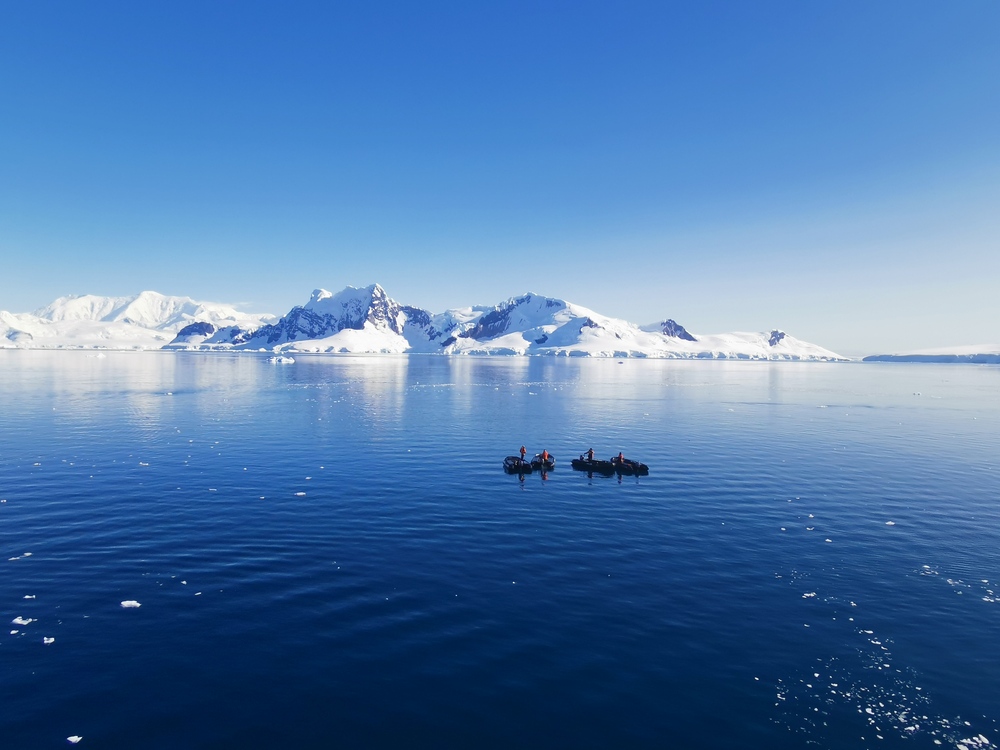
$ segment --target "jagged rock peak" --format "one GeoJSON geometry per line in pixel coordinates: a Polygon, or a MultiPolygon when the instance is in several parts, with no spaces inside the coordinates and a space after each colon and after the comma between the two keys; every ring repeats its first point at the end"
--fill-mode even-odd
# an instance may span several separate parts
{"type": "Polygon", "coordinates": [[[698,340],[692,335],[681,325],[672,319],[666,319],[661,325],[662,333],[667,336],[693,342],[698,340]]]}
{"type": "Polygon", "coordinates": [[[770,346],[775,346],[785,338],[786,334],[782,331],[777,329],[771,331],[769,341],[770,346]]]}

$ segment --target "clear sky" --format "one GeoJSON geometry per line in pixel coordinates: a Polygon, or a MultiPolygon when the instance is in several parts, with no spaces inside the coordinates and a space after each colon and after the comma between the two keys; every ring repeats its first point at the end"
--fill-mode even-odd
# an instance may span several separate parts
{"type": "Polygon", "coordinates": [[[0,310],[30,311],[66,294],[130,295],[148,289],[280,314],[306,301],[312,289],[381,283],[398,301],[430,309],[497,303],[529,289],[642,324],[672,316],[695,333],[779,328],[846,355],[1000,341],[1000,6],[997,0],[837,2],[432,2],[200,2],[26,2],[5,4],[0,29],[0,310]]]}

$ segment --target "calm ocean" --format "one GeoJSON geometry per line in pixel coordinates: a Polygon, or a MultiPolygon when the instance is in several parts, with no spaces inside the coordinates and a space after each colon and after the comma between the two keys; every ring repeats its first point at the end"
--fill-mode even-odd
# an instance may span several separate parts
{"type": "Polygon", "coordinates": [[[77,736],[81,748],[802,748],[997,748],[1000,731],[1000,367],[495,358],[297,356],[294,364],[274,364],[255,354],[0,351],[0,749],[65,748],[77,736]],[[622,451],[651,467],[646,477],[589,477],[570,468],[570,459],[592,447],[602,459],[622,451]],[[557,457],[555,471],[520,478],[502,473],[501,461],[522,446],[557,457]]]}

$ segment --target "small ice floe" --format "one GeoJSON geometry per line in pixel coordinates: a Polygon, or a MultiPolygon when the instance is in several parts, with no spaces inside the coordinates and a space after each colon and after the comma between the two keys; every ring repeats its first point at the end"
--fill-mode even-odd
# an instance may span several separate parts
{"type": "Polygon", "coordinates": [[[66,738],[69,743],[74,744],[78,744],[83,738],[82,736],[73,735],[66,738]]]}
{"type": "Polygon", "coordinates": [[[832,539],[828,538],[827,537],[824,541],[827,543],[832,543],[832,539]]]}
{"type": "Polygon", "coordinates": [[[137,608],[141,606],[140,602],[133,600],[125,600],[120,603],[121,608],[137,608]]]}
{"type": "Polygon", "coordinates": [[[25,552],[20,556],[25,557],[31,557],[33,553],[29,552],[25,552]]]}
{"type": "Polygon", "coordinates": [[[16,629],[12,629],[10,632],[10,635],[15,635],[19,633],[20,631],[16,629]]]}
{"type": "Polygon", "coordinates": [[[885,525],[890,526],[894,526],[895,524],[895,522],[890,520],[885,522],[885,525]]]}
{"type": "Polygon", "coordinates": [[[25,595],[23,598],[26,600],[32,600],[36,598],[36,595],[25,595]]]}
{"type": "Polygon", "coordinates": [[[149,467],[149,463],[140,461],[139,464],[139,466],[149,467]]]}
{"type": "Polygon", "coordinates": [[[273,356],[268,358],[267,362],[274,364],[292,364],[295,362],[294,358],[283,356],[273,356]]]}
{"type": "Polygon", "coordinates": [[[55,642],[55,638],[53,637],[43,637],[43,644],[47,645],[51,644],[55,642]]]}
{"type": "Polygon", "coordinates": [[[816,592],[811,592],[807,593],[802,594],[802,599],[813,598],[817,596],[816,592]]]}
{"type": "Polygon", "coordinates": [[[32,622],[37,621],[33,618],[25,618],[20,616],[16,616],[12,621],[13,624],[24,626],[28,625],[32,622]]]}
{"type": "Polygon", "coordinates": [[[297,496],[305,496],[306,494],[305,492],[301,491],[299,492],[294,493],[296,497],[297,496]]]}

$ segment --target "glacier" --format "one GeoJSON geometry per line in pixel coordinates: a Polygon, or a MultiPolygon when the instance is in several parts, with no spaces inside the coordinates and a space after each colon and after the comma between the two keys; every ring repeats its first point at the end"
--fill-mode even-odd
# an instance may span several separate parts
{"type": "Polygon", "coordinates": [[[214,327],[231,326],[243,328],[255,328],[274,321],[274,316],[243,313],[231,306],[219,303],[199,302],[187,297],[168,296],[152,291],[145,291],[130,297],[104,297],[92,295],[65,296],[34,312],[15,314],[0,310],[0,348],[57,348],[158,349],[173,340],[181,329],[197,321],[214,327]]]}
{"type": "Polygon", "coordinates": [[[32,314],[0,313],[0,348],[85,348],[217,351],[264,351],[277,354],[306,353],[492,355],[538,355],[584,357],[847,361],[843,356],[780,331],[694,334],[671,318],[642,326],[563,300],[529,292],[494,305],[457,308],[435,313],[396,302],[378,283],[359,288],[349,286],[337,293],[316,288],[305,303],[280,317],[242,313],[229,306],[148,292],[128,298],[86,296],[61,298],[32,314]]]}

